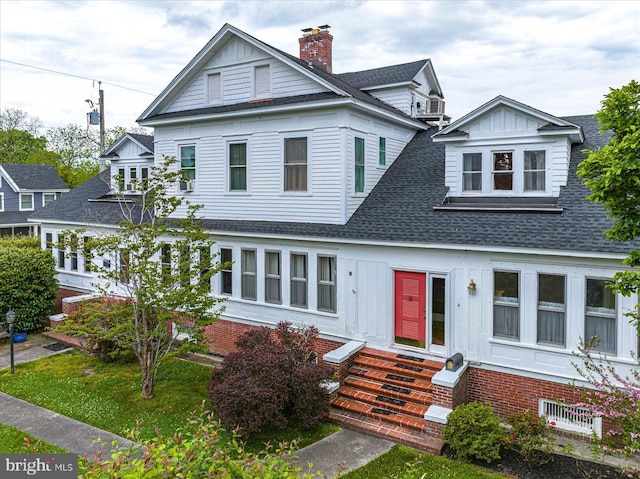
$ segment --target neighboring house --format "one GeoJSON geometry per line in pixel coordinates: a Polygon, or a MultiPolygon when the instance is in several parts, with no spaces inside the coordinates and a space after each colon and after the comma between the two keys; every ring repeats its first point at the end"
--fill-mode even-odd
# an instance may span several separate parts
{"type": "Polygon", "coordinates": [[[9,235],[38,235],[38,225],[30,222],[27,219],[32,213],[46,206],[56,200],[63,194],[70,190],[52,166],[46,165],[24,164],[0,164],[0,236],[9,235]]]}
{"type": "MultiPolygon", "coordinates": [[[[637,335],[623,314],[634,309],[637,299],[616,296],[605,286],[633,245],[607,242],[602,233],[612,225],[603,208],[584,199],[589,193],[575,174],[584,149],[595,149],[606,143],[593,116],[560,118],[500,96],[447,126],[441,89],[430,60],[340,75],[331,74],[331,35],[323,28],[300,38],[300,60],[226,24],[140,116],[138,123],[155,129],[154,161],[173,155],[179,160],[183,180],[175,193],[204,206],[202,213],[221,262],[234,262],[212,279],[211,294],[227,298],[221,319],[208,329],[214,354],[231,352],[238,335],[251,328],[286,321],[314,324],[321,332],[319,351],[327,361],[338,362],[342,387],[334,404],[334,418],[356,427],[368,427],[355,413],[365,414],[386,435],[429,450],[431,435],[438,435],[447,411],[464,400],[490,401],[501,414],[523,409],[540,410],[563,428],[585,433],[601,428],[597,422],[575,425],[562,402],[576,399],[567,385],[577,375],[571,361],[581,337],[598,336],[599,348],[624,375],[635,364],[631,352],[638,353],[637,335]],[[461,353],[466,364],[456,372],[438,371],[453,353],[461,353]],[[422,397],[412,419],[406,419],[406,403],[422,397]],[[348,360],[360,365],[346,374],[348,360]]],[[[112,201],[108,171],[79,187],[36,217],[51,240],[70,225],[87,226],[92,232],[110,228],[118,221],[118,205],[112,201]]],[[[92,276],[76,263],[74,269],[60,252],[59,277],[65,295],[91,291],[92,276]]]]}
{"type": "Polygon", "coordinates": [[[110,160],[112,182],[111,186],[115,192],[132,193],[137,193],[144,191],[145,185],[154,162],[154,139],[153,135],[126,133],[102,153],[101,158],[110,160]]]}

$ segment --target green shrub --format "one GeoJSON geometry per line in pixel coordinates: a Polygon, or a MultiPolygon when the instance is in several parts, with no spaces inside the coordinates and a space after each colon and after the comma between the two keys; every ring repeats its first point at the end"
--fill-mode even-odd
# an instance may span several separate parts
{"type": "Polygon", "coordinates": [[[290,424],[305,429],[310,429],[320,424],[328,416],[329,401],[321,382],[331,377],[333,370],[330,366],[318,363],[311,347],[318,333],[317,328],[306,326],[294,331],[290,323],[283,322],[274,330],[263,328],[247,332],[237,342],[238,352],[230,354],[224,359],[221,369],[214,371],[209,386],[209,394],[213,408],[219,416],[224,427],[231,430],[239,429],[244,436],[271,428],[284,429],[290,424]]]}
{"type": "Polygon", "coordinates": [[[11,240],[3,239],[0,243],[0,314],[3,319],[9,309],[13,309],[15,313],[15,320],[14,331],[19,332],[40,332],[42,322],[52,311],[57,295],[58,283],[56,277],[54,258],[49,251],[40,249],[36,239],[28,238],[18,238],[11,240]]]}
{"type": "MultiPolygon", "coordinates": [[[[200,411],[193,414],[186,424],[169,437],[161,435],[136,447],[114,451],[109,459],[98,457],[91,461],[81,460],[79,467],[82,479],[141,478],[171,479],[175,478],[196,479],[204,478],[271,479],[293,479],[318,477],[310,473],[302,473],[300,468],[293,466],[290,460],[292,451],[288,444],[280,444],[277,450],[272,450],[269,445],[259,454],[247,452],[236,437],[228,443],[220,440],[220,427],[211,414],[206,411],[200,411]]],[[[134,441],[140,442],[135,430],[133,436],[134,441]]]]}
{"type": "Polygon", "coordinates": [[[551,427],[547,423],[546,418],[526,410],[526,411],[512,414],[508,416],[508,423],[512,426],[511,435],[507,434],[505,441],[506,446],[522,455],[529,466],[533,468],[537,468],[553,459],[553,449],[552,444],[554,439],[551,435],[551,427]]]}
{"type": "Polygon", "coordinates": [[[450,445],[459,459],[474,459],[483,460],[489,463],[500,458],[500,447],[505,434],[499,418],[495,414],[494,409],[488,404],[474,402],[459,406],[449,414],[443,433],[443,438],[446,444],[450,445]]]}

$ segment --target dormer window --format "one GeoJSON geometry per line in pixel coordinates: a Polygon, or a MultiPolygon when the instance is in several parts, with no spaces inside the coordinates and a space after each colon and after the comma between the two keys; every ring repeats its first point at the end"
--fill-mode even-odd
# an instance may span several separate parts
{"type": "Polygon", "coordinates": [[[513,152],[493,152],[493,186],[494,190],[513,190],[513,152]]]}
{"type": "Polygon", "coordinates": [[[463,153],[463,191],[482,191],[482,153],[463,153]]]}
{"type": "Polygon", "coordinates": [[[546,184],[545,179],[545,150],[539,150],[535,151],[524,151],[524,191],[545,191],[546,184]]]}

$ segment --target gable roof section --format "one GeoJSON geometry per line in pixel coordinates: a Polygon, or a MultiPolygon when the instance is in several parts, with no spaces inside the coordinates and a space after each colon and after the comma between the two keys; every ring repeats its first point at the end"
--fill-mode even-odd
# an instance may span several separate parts
{"type": "Polygon", "coordinates": [[[154,153],[154,136],[141,134],[125,133],[109,147],[104,151],[101,157],[108,158],[117,156],[116,151],[128,141],[130,141],[138,145],[144,152],[141,156],[146,154],[153,155],[154,153]]]}
{"type": "Polygon", "coordinates": [[[354,87],[362,90],[373,89],[387,86],[407,84],[411,83],[420,72],[426,69],[428,70],[427,74],[434,82],[436,88],[435,93],[442,96],[442,91],[434,71],[430,59],[424,59],[413,62],[372,69],[361,71],[338,74],[337,76],[354,87]]]}
{"type": "Polygon", "coordinates": [[[216,34],[173,80],[144,112],[140,116],[137,121],[142,122],[184,117],[192,118],[202,115],[229,113],[284,106],[317,101],[334,101],[342,99],[347,101],[351,98],[358,100],[376,109],[389,113],[405,122],[409,121],[413,126],[422,129],[426,128],[425,124],[367,93],[353,86],[339,77],[307,63],[294,56],[265,43],[227,23],[216,34]],[[209,58],[217,46],[224,42],[231,35],[235,35],[257,47],[328,89],[326,93],[320,93],[270,99],[266,101],[253,101],[235,104],[201,108],[185,111],[162,113],[162,109],[174,94],[184,88],[209,58]]]}
{"type": "Polygon", "coordinates": [[[580,126],[561,118],[549,114],[501,95],[500,95],[470,112],[433,135],[433,141],[438,142],[461,141],[466,139],[468,135],[465,128],[492,110],[502,106],[514,109],[522,113],[536,118],[545,123],[545,125],[537,130],[542,136],[561,135],[569,136],[573,143],[580,143],[584,141],[584,135],[580,126]]]}
{"type": "Polygon", "coordinates": [[[0,171],[15,191],[24,190],[38,190],[45,191],[49,190],[62,191],[69,191],[68,187],[53,167],[49,165],[25,164],[5,164],[0,164],[0,171]]]}

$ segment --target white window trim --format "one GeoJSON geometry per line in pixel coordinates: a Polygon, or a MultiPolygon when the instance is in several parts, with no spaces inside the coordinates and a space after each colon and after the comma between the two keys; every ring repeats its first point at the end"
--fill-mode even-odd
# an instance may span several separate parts
{"type": "Polygon", "coordinates": [[[4,192],[0,192],[0,212],[4,212],[4,192]]]}
{"type": "Polygon", "coordinates": [[[620,338],[618,314],[620,301],[618,294],[614,292],[614,313],[608,313],[592,311],[587,311],[587,286],[588,280],[596,280],[608,282],[612,281],[611,277],[592,276],[584,274],[584,295],[583,304],[584,312],[582,320],[582,327],[586,341],[591,338],[586,338],[586,318],[588,315],[600,317],[600,318],[613,319],[615,323],[615,351],[604,351],[599,349],[597,345],[594,345],[593,350],[605,356],[618,356],[620,353],[620,347],[621,343],[620,338]]]}
{"type": "Polygon", "coordinates": [[[283,255],[281,251],[277,250],[271,250],[267,249],[264,254],[265,268],[264,272],[265,294],[265,302],[269,304],[283,305],[283,293],[282,289],[283,283],[283,255]],[[266,284],[268,279],[278,280],[279,288],[279,301],[271,301],[267,299],[267,290],[266,284]],[[277,275],[267,272],[267,258],[268,254],[278,254],[279,268],[279,274],[277,275]]]}
{"type": "Polygon", "coordinates": [[[44,208],[45,204],[45,196],[53,196],[53,200],[54,202],[57,198],[57,197],[56,193],[42,193],[42,205],[44,208]]]}
{"type": "Polygon", "coordinates": [[[241,299],[255,302],[258,298],[258,254],[257,249],[253,248],[241,248],[240,252],[241,256],[240,266],[241,274],[240,295],[241,299]],[[254,253],[254,262],[255,272],[245,271],[245,265],[243,259],[243,252],[250,251],[254,253]],[[255,297],[246,296],[243,287],[243,281],[245,277],[253,278],[253,282],[255,287],[255,297]]]}
{"type": "Polygon", "coordinates": [[[225,187],[225,193],[231,195],[237,196],[250,195],[251,191],[251,145],[249,138],[236,138],[227,140],[225,154],[225,171],[224,175],[225,187]],[[238,144],[242,144],[243,142],[246,146],[246,190],[232,190],[230,182],[231,180],[230,149],[231,145],[238,144]]]}
{"type": "Polygon", "coordinates": [[[523,297],[522,292],[523,272],[519,270],[503,268],[492,268],[491,305],[491,325],[492,329],[491,334],[491,338],[515,343],[522,342],[523,330],[523,297]],[[516,307],[514,303],[503,301],[495,301],[495,272],[506,273],[514,273],[518,275],[518,300],[517,304],[518,312],[518,338],[495,335],[495,320],[494,316],[495,312],[494,306],[497,304],[499,306],[516,307]]]}
{"type": "Polygon", "coordinates": [[[286,196],[311,196],[313,191],[312,168],[312,156],[310,152],[313,141],[311,131],[305,130],[292,132],[281,135],[280,142],[280,158],[282,168],[280,174],[280,187],[281,195],[286,196]],[[289,139],[302,138],[305,137],[307,140],[307,187],[306,191],[285,190],[285,162],[285,140],[289,139]]]}
{"type": "Polygon", "coordinates": [[[219,276],[218,281],[219,283],[218,288],[220,296],[227,297],[233,297],[235,293],[237,296],[237,288],[234,284],[234,252],[234,248],[231,246],[220,245],[218,249],[219,260],[222,265],[222,250],[229,250],[231,257],[231,266],[227,269],[220,269],[220,275],[216,274],[215,277],[219,276]],[[231,294],[223,292],[224,283],[222,279],[224,274],[231,274],[231,294]]]}
{"type": "Polygon", "coordinates": [[[338,291],[337,286],[337,255],[321,254],[317,254],[316,260],[318,264],[316,274],[316,283],[318,302],[319,304],[320,290],[320,286],[323,285],[333,287],[334,292],[336,299],[335,309],[320,308],[318,303],[317,310],[322,312],[334,314],[337,313],[338,306],[337,295],[338,291]],[[333,282],[329,281],[321,281],[320,278],[320,266],[319,266],[321,258],[326,258],[333,259],[335,268],[334,273],[335,277],[333,282]]]}
{"type": "Polygon", "coordinates": [[[186,180],[192,182],[194,188],[193,191],[196,190],[199,173],[198,165],[199,163],[199,152],[198,143],[194,141],[186,141],[177,143],[177,165],[178,171],[180,175],[177,187],[178,193],[185,193],[180,190],[180,183],[183,183],[182,176],[181,149],[185,147],[194,147],[195,155],[195,180],[186,180]]]}
{"type": "Polygon", "coordinates": [[[369,168],[367,164],[367,153],[368,149],[367,145],[368,135],[363,132],[354,131],[352,139],[352,147],[353,147],[351,156],[352,162],[350,162],[353,181],[351,191],[351,196],[357,198],[367,197],[367,172],[369,168]],[[363,191],[360,192],[356,191],[356,175],[355,171],[356,163],[356,140],[360,138],[363,142],[363,164],[362,164],[364,176],[363,177],[363,191]]]}
{"type": "Polygon", "coordinates": [[[34,211],[35,204],[34,203],[34,193],[19,193],[19,199],[18,197],[19,205],[19,211],[34,211]],[[31,196],[31,208],[23,208],[22,205],[22,197],[24,196],[31,196]]]}
{"type": "MultiPolygon", "coordinates": [[[[310,276],[309,259],[310,255],[306,252],[292,251],[289,254],[289,269],[288,273],[289,289],[289,307],[297,309],[309,310],[310,306],[309,304],[310,302],[309,278],[310,276]],[[297,304],[293,304],[293,296],[292,292],[293,290],[292,286],[294,281],[294,278],[291,274],[291,270],[292,258],[293,255],[300,256],[304,256],[306,259],[306,276],[304,279],[305,288],[306,288],[306,305],[297,304]]],[[[295,281],[302,283],[303,281],[300,279],[296,279],[295,281]]]]}
{"type": "Polygon", "coordinates": [[[568,338],[568,329],[569,325],[568,318],[568,302],[567,298],[568,294],[568,278],[566,274],[558,273],[553,273],[545,271],[536,271],[536,301],[535,305],[536,319],[536,336],[535,338],[536,344],[552,348],[565,349],[567,348],[568,338]],[[542,341],[538,337],[537,331],[538,323],[538,314],[539,310],[561,312],[564,314],[564,344],[542,341]],[[550,276],[559,276],[564,278],[564,308],[559,308],[551,306],[540,306],[539,289],[541,275],[550,276]]]}

